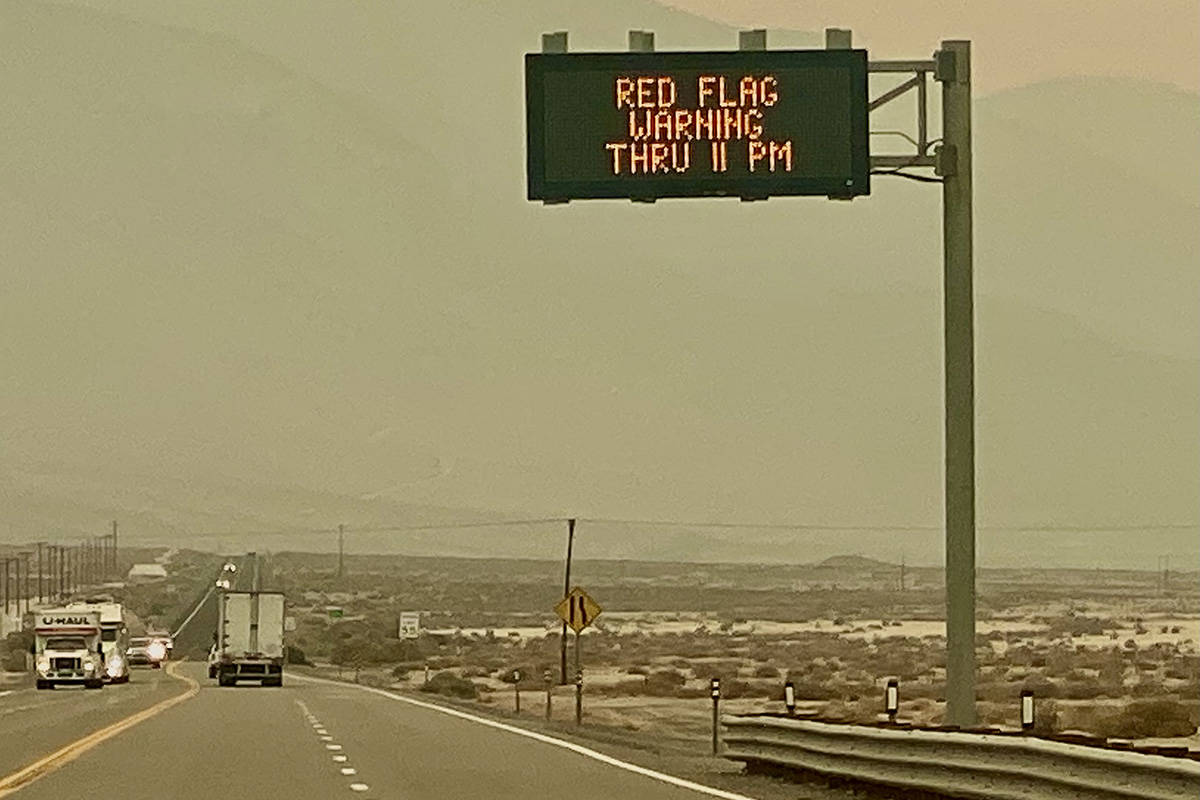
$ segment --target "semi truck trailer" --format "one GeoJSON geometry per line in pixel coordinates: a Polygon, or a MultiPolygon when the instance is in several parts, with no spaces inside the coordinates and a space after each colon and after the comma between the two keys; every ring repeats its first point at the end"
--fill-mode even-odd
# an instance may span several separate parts
{"type": "Polygon", "coordinates": [[[264,686],[281,686],[283,681],[285,612],[284,595],[278,592],[224,591],[218,594],[219,614],[213,656],[210,663],[210,677],[216,677],[220,686],[231,686],[241,681],[258,681],[264,686]]]}

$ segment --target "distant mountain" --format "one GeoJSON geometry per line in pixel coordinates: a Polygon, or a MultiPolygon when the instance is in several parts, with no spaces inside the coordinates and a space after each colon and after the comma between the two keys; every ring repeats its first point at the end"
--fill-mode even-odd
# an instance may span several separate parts
{"type": "MultiPolygon", "coordinates": [[[[0,5],[1,210],[6,290],[0,293],[0,458],[6,539],[101,528],[115,515],[158,537],[221,529],[331,529],[338,523],[567,515],[676,522],[674,527],[587,523],[581,547],[663,559],[808,561],[851,550],[934,563],[942,556],[938,535],[881,533],[873,526],[937,525],[941,519],[941,330],[940,199],[937,189],[879,177],[871,197],[854,201],[582,203],[550,208],[525,203],[521,58],[546,30],[570,29],[572,49],[621,49],[627,27],[655,29],[659,47],[733,47],[735,31],[640,0],[603,4],[534,0],[517,12],[474,2],[296,4],[283,0],[10,2],[0,5]],[[864,526],[855,532],[752,530],[718,533],[686,524],[713,520],[864,526]]],[[[988,526],[1193,523],[1200,517],[1200,388],[1197,207],[1198,97],[1146,83],[1093,79],[1026,87],[976,101],[976,265],[980,558],[991,563],[1151,564],[1159,553],[1194,560],[1196,530],[1018,533],[988,526]]],[[[427,535],[420,547],[476,556],[562,546],[557,529],[540,538],[427,535]]]]}
{"type": "Polygon", "coordinates": [[[827,558],[816,564],[817,567],[859,571],[875,571],[883,569],[898,569],[897,565],[878,560],[856,555],[840,555],[827,558]]]}

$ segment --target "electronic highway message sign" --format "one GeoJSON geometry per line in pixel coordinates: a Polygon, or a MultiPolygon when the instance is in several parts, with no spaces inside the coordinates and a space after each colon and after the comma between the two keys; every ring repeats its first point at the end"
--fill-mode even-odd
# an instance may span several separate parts
{"type": "Polygon", "coordinates": [[[526,54],[527,167],[528,199],[549,201],[591,198],[739,197],[758,198],[782,195],[852,196],[869,194],[867,59],[865,50],[783,50],[765,51],[526,54]]]}

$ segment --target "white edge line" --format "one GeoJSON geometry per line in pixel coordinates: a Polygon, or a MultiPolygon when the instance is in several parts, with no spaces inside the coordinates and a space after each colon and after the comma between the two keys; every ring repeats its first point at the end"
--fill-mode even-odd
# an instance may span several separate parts
{"type": "Polygon", "coordinates": [[[205,595],[179,627],[172,635],[172,638],[178,638],[183,629],[188,625],[211,595],[214,589],[213,585],[209,587],[205,595]]]}
{"type": "Polygon", "coordinates": [[[4,691],[0,691],[0,697],[3,697],[14,693],[14,691],[12,690],[6,690],[4,691]]]}
{"type": "Polygon", "coordinates": [[[749,796],[710,787],[627,762],[572,742],[443,706],[391,693],[378,688],[298,675],[293,673],[291,677],[297,680],[326,684],[339,687],[355,689],[376,694],[389,699],[471,721],[574,752],[602,763],[675,786],[724,800],[756,800],[749,796]]]}

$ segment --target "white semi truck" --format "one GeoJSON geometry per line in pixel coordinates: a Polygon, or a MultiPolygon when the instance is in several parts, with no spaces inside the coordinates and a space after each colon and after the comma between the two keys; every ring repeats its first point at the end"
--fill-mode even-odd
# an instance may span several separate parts
{"type": "Polygon", "coordinates": [[[103,681],[111,683],[127,683],[130,679],[130,673],[127,653],[130,643],[130,634],[123,605],[107,599],[91,599],[71,603],[65,608],[83,611],[95,611],[100,617],[104,664],[103,681]]]}
{"type": "Polygon", "coordinates": [[[281,686],[283,680],[285,611],[284,594],[277,592],[225,591],[218,594],[219,610],[217,636],[210,668],[210,677],[216,677],[220,686],[233,686],[239,681],[253,680],[260,681],[262,686],[281,686]]]}
{"type": "Polygon", "coordinates": [[[102,627],[99,611],[65,607],[38,610],[34,617],[34,651],[37,689],[52,689],[59,685],[82,685],[90,689],[102,688],[104,684],[104,656],[102,650],[102,627]]]}

